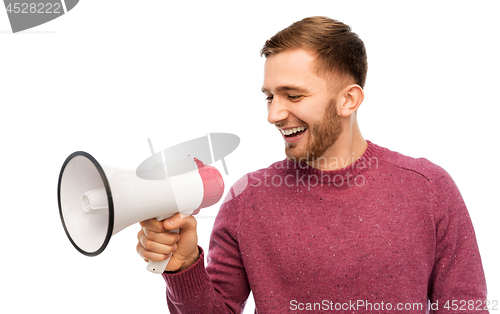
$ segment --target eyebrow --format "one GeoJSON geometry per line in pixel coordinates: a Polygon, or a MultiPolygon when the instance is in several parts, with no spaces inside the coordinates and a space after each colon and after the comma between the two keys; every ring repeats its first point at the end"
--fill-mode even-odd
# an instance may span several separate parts
{"type": "MultiPolygon", "coordinates": [[[[280,85],[282,86],[278,86],[276,89],[277,92],[284,91],[290,91],[305,92],[303,93],[309,92],[305,88],[293,85],[280,85]]],[[[271,92],[263,87],[262,87],[261,91],[264,93],[271,93],[271,92]]]]}

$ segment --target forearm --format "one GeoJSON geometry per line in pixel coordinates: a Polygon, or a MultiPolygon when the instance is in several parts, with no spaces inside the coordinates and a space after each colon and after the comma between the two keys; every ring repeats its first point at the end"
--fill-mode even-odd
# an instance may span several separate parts
{"type": "Polygon", "coordinates": [[[171,314],[182,314],[209,314],[240,313],[239,308],[239,304],[224,299],[220,293],[216,290],[205,268],[203,250],[199,248],[200,252],[198,260],[187,269],[173,273],[165,272],[163,276],[167,285],[166,289],[167,303],[171,314]]]}
{"type": "Polygon", "coordinates": [[[208,257],[209,264],[205,268],[204,253],[199,246],[199,256],[197,261],[187,269],[171,274],[163,274],[167,285],[167,299],[170,312],[178,314],[184,313],[193,314],[222,314],[226,313],[237,314],[241,313],[250,292],[250,288],[240,250],[238,237],[241,214],[239,203],[242,199],[238,198],[233,200],[225,201],[221,207],[215,221],[210,240],[210,251],[208,257]]]}

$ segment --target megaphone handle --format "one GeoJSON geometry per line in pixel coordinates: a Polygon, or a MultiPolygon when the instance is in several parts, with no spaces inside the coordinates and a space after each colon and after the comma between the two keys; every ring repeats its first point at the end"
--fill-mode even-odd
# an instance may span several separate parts
{"type": "MultiPolygon", "coordinates": [[[[156,262],[150,261],[147,267],[148,270],[154,273],[158,274],[162,274],[167,266],[169,262],[172,255],[170,255],[170,257],[165,260],[160,262],[156,262]]],[[[171,230],[170,233],[179,233],[180,229],[179,228],[177,229],[171,230]]]]}

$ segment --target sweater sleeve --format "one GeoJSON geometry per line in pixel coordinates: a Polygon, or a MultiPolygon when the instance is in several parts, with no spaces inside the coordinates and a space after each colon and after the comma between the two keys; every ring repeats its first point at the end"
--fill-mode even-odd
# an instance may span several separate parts
{"type": "Polygon", "coordinates": [[[467,208],[457,186],[449,174],[443,169],[437,166],[436,172],[430,179],[434,197],[436,244],[434,266],[429,281],[428,298],[434,305],[434,313],[489,313],[485,310],[487,294],[486,282],[475,234],[467,208]]]}
{"type": "Polygon", "coordinates": [[[222,314],[226,313],[237,314],[241,313],[244,307],[250,291],[238,244],[238,231],[240,215],[240,196],[232,198],[233,193],[231,188],[218,213],[211,235],[207,268],[204,264],[204,253],[200,246],[200,257],[197,262],[187,269],[181,272],[172,274],[165,273],[163,274],[167,287],[167,301],[170,312],[174,314],[222,314]]]}

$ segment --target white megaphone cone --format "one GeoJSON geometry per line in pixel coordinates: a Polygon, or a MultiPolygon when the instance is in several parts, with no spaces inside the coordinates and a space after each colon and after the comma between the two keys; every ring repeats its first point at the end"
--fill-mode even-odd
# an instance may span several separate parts
{"type": "MultiPolygon", "coordinates": [[[[139,171],[128,171],[100,165],[95,158],[85,152],[75,152],[66,159],[60,173],[58,185],[58,201],[61,220],[67,236],[77,250],[86,256],[95,256],[104,251],[112,235],[131,225],[154,217],[159,221],[169,218],[177,213],[185,215],[197,214],[199,209],[213,205],[219,201],[224,191],[223,179],[216,168],[205,165],[194,157],[168,165],[161,162],[161,155],[158,163],[152,164],[150,169],[144,169],[149,177],[153,176],[154,180],[141,178],[139,171]],[[174,166],[193,170],[168,178],[168,168],[174,166]]],[[[163,273],[169,261],[169,259],[158,263],[150,262],[147,269],[155,273],[163,273]]]]}

